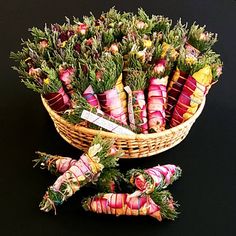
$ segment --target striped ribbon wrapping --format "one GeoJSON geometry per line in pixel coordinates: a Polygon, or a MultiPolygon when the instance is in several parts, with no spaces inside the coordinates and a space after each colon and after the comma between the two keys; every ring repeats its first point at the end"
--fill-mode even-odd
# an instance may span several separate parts
{"type": "Polygon", "coordinates": [[[166,88],[168,80],[168,76],[162,78],[158,78],[152,77],[150,80],[150,84],[148,88],[148,107],[147,105],[148,111],[148,125],[150,130],[155,130],[153,131],[158,132],[164,130],[166,121],[165,120],[165,110],[167,99],[167,95],[166,88]]]}
{"type": "Polygon", "coordinates": [[[211,84],[212,78],[212,73],[209,64],[191,76],[188,76],[188,77],[179,98],[174,110],[170,123],[170,127],[174,127],[182,123],[187,120],[195,114],[199,106],[202,102],[208,91],[211,84]]]}
{"type": "Polygon", "coordinates": [[[122,105],[122,102],[119,96],[118,92],[116,88],[113,88],[113,89],[105,91],[105,92],[101,94],[97,94],[101,107],[102,111],[106,112],[105,113],[121,123],[127,125],[127,120],[126,113],[122,105]]]}
{"type": "Polygon", "coordinates": [[[162,218],[160,210],[160,206],[157,205],[152,199],[149,195],[143,196],[133,197],[132,198],[130,194],[124,193],[106,193],[108,194],[103,194],[92,197],[87,199],[85,205],[84,203],[84,207],[93,212],[100,213],[108,214],[112,214],[117,216],[122,215],[130,215],[134,216],[143,215],[148,215],[160,221],[162,220],[162,218]]]}

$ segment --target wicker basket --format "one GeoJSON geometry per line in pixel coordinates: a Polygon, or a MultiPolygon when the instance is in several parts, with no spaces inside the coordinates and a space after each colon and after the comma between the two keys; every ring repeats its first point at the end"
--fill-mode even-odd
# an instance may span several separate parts
{"type": "Polygon", "coordinates": [[[201,113],[204,107],[205,103],[205,98],[195,114],[188,120],[181,124],[173,128],[168,129],[159,133],[146,134],[124,135],[119,135],[114,133],[91,129],[79,125],[75,125],[68,122],[51,109],[44,98],[42,97],[43,104],[48,112],[54,123],[56,129],[63,139],[75,147],[81,150],[86,151],[88,148],[95,135],[99,133],[102,137],[107,138],[111,138],[115,139],[115,144],[117,148],[122,149],[125,153],[124,158],[138,158],[150,156],[160,153],[169,149],[180,143],[187,135],[193,124],[198,117],[201,113]]]}

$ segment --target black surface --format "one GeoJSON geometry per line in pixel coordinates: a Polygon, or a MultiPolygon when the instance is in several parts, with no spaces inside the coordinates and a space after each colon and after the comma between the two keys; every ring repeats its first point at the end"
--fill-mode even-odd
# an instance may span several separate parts
{"type": "Polygon", "coordinates": [[[19,1],[13,0],[5,1],[1,0],[0,23],[1,70],[0,101],[0,123],[1,127],[0,140],[1,147],[0,172],[0,229],[1,235],[63,235],[70,234],[87,236],[88,235],[175,235],[187,236],[192,235],[236,235],[235,219],[236,207],[235,201],[236,195],[236,157],[235,153],[236,141],[236,121],[235,92],[236,80],[235,76],[236,60],[236,29],[235,25],[236,1],[231,0],[223,1],[198,1],[194,0],[159,1],[95,1],[91,0],[81,1],[50,1],[43,0],[37,1],[29,0],[19,1]],[[28,90],[19,82],[17,74],[10,69],[9,52],[20,49],[20,38],[28,38],[27,29],[32,26],[43,27],[44,23],[62,23],[65,17],[88,15],[91,10],[96,16],[114,5],[120,10],[135,11],[141,6],[150,14],[162,14],[176,20],[180,17],[185,21],[191,23],[196,20],[199,24],[207,24],[208,30],[219,33],[219,41],[214,48],[222,55],[224,63],[224,73],[219,83],[210,91],[204,111],[193,127],[186,139],[178,146],[155,157],[138,160],[121,161],[121,165],[123,169],[140,166],[150,167],[157,164],[171,163],[180,165],[183,170],[183,177],[170,188],[176,200],[181,204],[179,217],[175,222],[167,221],[160,223],[150,217],[120,217],[104,216],[86,213],[80,206],[81,195],[87,194],[86,190],[82,191],[58,209],[58,215],[48,214],[39,211],[38,204],[48,185],[53,183],[55,178],[45,171],[31,168],[35,149],[65,155],[77,156],[80,152],[62,140],[56,132],[48,115],[41,104],[39,96],[28,90]]]}

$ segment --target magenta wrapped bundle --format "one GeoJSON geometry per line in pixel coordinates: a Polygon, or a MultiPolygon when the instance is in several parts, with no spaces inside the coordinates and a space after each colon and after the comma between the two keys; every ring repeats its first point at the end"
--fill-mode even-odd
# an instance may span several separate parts
{"type": "Polygon", "coordinates": [[[116,120],[122,124],[126,125],[127,123],[126,95],[124,91],[122,80],[123,58],[121,54],[117,53],[113,54],[109,52],[104,52],[99,58],[95,60],[91,60],[89,67],[89,76],[91,80],[91,84],[94,90],[97,95],[101,108],[101,110],[109,116],[116,120]]]}
{"type": "Polygon", "coordinates": [[[168,97],[167,101],[166,118],[167,122],[169,122],[171,118],[173,111],[180,95],[182,91],[184,85],[187,79],[188,75],[188,74],[183,71],[180,71],[177,67],[176,69],[173,73],[171,80],[168,86],[167,93],[167,97],[168,97]]]}
{"type": "Polygon", "coordinates": [[[188,78],[184,86],[173,113],[170,124],[171,127],[174,127],[182,123],[187,120],[196,113],[196,112],[198,108],[205,96],[212,81],[212,73],[211,69],[209,65],[206,65],[205,67],[196,72],[191,76],[188,76],[188,78]]]}
{"type": "Polygon", "coordinates": [[[122,103],[119,96],[118,92],[116,88],[114,88],[109,90],[108,90],[100,94],[97,94],[100,104],[102,109],[105,113],[121,123],[126,125],[127,123],[126,113],[125,112],[123,108],[122,103]]]}
{"type": "Polygon", "coordinates": [[[144,215],[148,215],[157,219],[161,221],[160,207],[149,197],[151,196],[130,197],[130,195],[126,193],[105,193],[107,194],[99,195],[90,198],[89,197],[83,205],[86,210],[92,211],[98,213],[108,214],[112,214],[117,216],[122,215],[129,215],[133,216],[144,215]]]}
{"type": "Polygon", "coordinates": [[[181,171],[180,167],[174,165],[168,164],[167,165],[159,166],[160,165],[144,170],[134,169],[128,172],[129,180],[130,178],[130,183],[136,187],[141,193],[145,193],[149,194],[155,190],[153,189],[157,189],[159,190],[165,188],[169,185],[171,184],[181,176],[181,171]]]}
{"type": "Polygon", "coordinates": [[[168,123],[170,122],[174,109],[185,84],[189,74],[194,65],[197,61],[197,57],[199,53],[199,52],[194,49],[191,45],[187,43],[185,46],[185,48],[181,48],[177,63],[176,68],[173,72],[168,85],[167,94],[168,99],[167,100],[166,119],[168,123]]]}
{"type": "Polygon", "coordinates": [[[60,159],[56,160],[49,158],[43,154],[40,159],[46,166],[50,166],[48,162],[49,161],[53,162],[52,171],[56,170],[60,167],[60,171],[64,171],[60,177],[55,181],[53,185],[49,187],[45,194],[41,203],[40,204],[40,209],[47,212],[54,208],[55,211],[55,206],[61,204],[65,201],[70,197],[82,187],[87,184],[92,182],[96,182],[104,168],[115,167],[117,159],[123,154],[119,152],[114,153],[112,149],[113,141],[105,139],[105,140],[100,137],[95,137],[91,146],[86,153],[82,154],[77,162],[70,160],[66,160],[61,162],[60,159]],[[45,157],[45,159],[41,159],[45,157]]]}
{"type": "Polygon", "coordinates": [[[99,103],[97,95],[95,94],[93,89],[91,85],[89,85],[85,91],[84,91],[82,95],[83,95],[83,96],[91,106],[96,108],[98,109],[102,108],[100,106],[100,103],[99,103]]]}
{"type": "Polygon", "coordinates": [[[49,105],[54,111],[58,112],[62,112],[66,110],[70,107],[70,100],[68,96],[65,92],[62,86],[58,91],[59,92],[54,92],[43,95],[43,96],[47,101],[49,105]]]}
{"type": "Polygon", "coordinates": [[[154,130],[156,133],[165,129],[165,110],[167,99],[166,87],[168,80],[168,76],[164,76],[166,77],[158,78],[153,77],[150,79],[150,83],[148,89],[148,122],[149,130],[154,130]]]}
{"type": "Polygon", "coordinates": [[[43,198],[43,200],[40,204],[40,209],[47,212],[53,208],[55,209],[55,205],[62,204],[65,200],[71,196],[80,189],[80,187],[89,182],[96,179],[98,175],[103,168],[103,167],[98,161],[94,160],[87,155],[83,154],[78,161],[59,177],[51,187],[49,187],[43,198]]]}
{"type": "Polygon", "coordinates": [[[90,211],[97,213],[110,214],[118,216],[122,215],[133,216],[150,216],[160,221],[165,218],[173,220],[176,218],[177,214],[175,207],[176,205],[171,195],[168,191],[164,191],[160,192],[155,191],[152,195],[132,196],[132,194],[124,193],[108,193],[96,195],[94,197],[90,197],[84,200],[83,205],[84,209],[90,211]]]}
{"type": "MultiPolygon", "coordinates": [[[[185,43],[184,50],[180,50],[180,55],[177,63],[177,67],[172,76],[171,80],[169,84],[167,94],[168,92],[168,101],[166,113],[166,117],[168,122],[170,122],[173,113],[178,100],[183,89],[185,83],[195,63],[198,63],[200,53],[202,53],[209,50],[216,41],[217,39],[217,35],[209,32],[205,31],[205,26],[201,27],[194,23],[190,28],[187,37],[187,42],[185,43]]],[[[179,115],[180,115],[178,119],[174,118],[177,123],[174,125],[172,120],[172,125],[176,126],[178,124],[183,122],[181,117],[185,111],[179,107],[178,111],[179,115]],[[181,121],[176,121],[179,119],[181,121]]]]}
{"type": "Polygon", "coordinates": [[[125,82],[126,86],[125,89],[128,94],[128,109],[130,126],[135,132],[140,133],[144,133],[144,134],[148,133],[147,107],[145,97],[145,92],[144,92],[147,87],[147,74],[138,58],[137,58],[140,52],[131,52],[127,57],[126,67],[124,72],[125,76],[125,82]]]}
{"type": "MultiPolygon", "coordinates": [[[[59,175],[64,173],[69,170],[71,170],[72,166],[78,166],[78,161],[77,159],[73,159],[69,157],[65,157],[61,156],[48,154],[43,152],[35,152],[38,156],[38,158],[32,161],[36,163],[35,164],[34,167],[40,164],[40,168],[42,169],[46,169],[50,172],[55,175],[59,175]]],[[[123,176],[121,172],[113,167],[108,167],[108,169],[106,164],[106,168],[104,168],[100,175],[96,184],[99,191],[111,192],[115,192],[115,190],[119,188],[120,190],[120,181],[123,181],[123,176]]],[[[111,159],[110,160],[116,161],[116,157],[119,157],[121,153],[116,148],[112,147],[111,148],[108,154],[110,156],[106,157],[111,159]]]]}

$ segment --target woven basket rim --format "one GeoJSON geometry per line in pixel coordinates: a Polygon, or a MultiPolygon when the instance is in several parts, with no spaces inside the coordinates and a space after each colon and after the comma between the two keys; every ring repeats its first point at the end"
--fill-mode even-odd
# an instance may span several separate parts
{"type": "Polygon", "coordinates": [[[162,136],[177,132],[183,128],[185,126],[187,126],[193,124],[197,118],[198,118],[202,111],[204,107],[206,100],[205,96],[204,98],[198,109],[196,113],[186,121],[183,123],[179,125],[165,130],[158,133],[142,134],[125,134],[125,135],[113,133],[108,131],[96,130],[88,128],[81,126],[78,124],[74,124],[70,123],[63,118],[53,110],[50,107],[47,102],[43,97],[41,94],[41,99],[44,106],[48,112],[51,117],[56,120],[70,128],[83,133],[87,133],[93,135],[101,134],[99,135],[104,136],[105,136],[109,138],[117,138],[129,140],[137,139],[142,140],[146,140],[146,139],[162,137],[162,136]]]}

